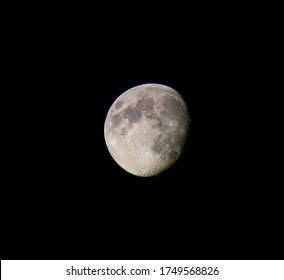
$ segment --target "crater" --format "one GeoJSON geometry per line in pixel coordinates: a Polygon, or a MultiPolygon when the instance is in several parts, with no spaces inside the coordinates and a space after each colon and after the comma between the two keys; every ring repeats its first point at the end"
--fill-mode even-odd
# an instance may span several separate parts
{"type": "Polygon", "coordinates": [[[170,152],[168,156],[169,159],[173,161],[177,159],[178,155],[178,152],[174,150],[170,151],[170,152]]]}
{"type": "Polygon", "coordinates": [[[121,108],[124,103],[122,100],[120,100],[116,102],[115,105],[115,109],[117,109],[117,110],[121,108]]]}
{"type": "Polygon", "coordinates": [[[152,111],[154,103],[154,102],[153,98],[144,98],[140,99],[137,103],[136,107],[138,110],[145,111],[152,111]]]}
{"type": "Polygon", "coordinates": [[[128,107],[127,109],[123,111],[123,117],[128,119],[128,120],[130,124],[136,122],[140,120],[142,114],[135,106],[134,108],[128,107]]]}

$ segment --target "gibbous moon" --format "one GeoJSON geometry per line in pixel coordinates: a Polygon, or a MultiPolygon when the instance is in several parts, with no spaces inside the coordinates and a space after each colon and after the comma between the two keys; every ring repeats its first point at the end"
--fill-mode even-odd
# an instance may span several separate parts
{"type": "Polygon", "coordinates": [[[132,88],[123,93],[114,101],[107,114],[104,126],[104,136],[107,147],[111,155],[118,165],[130,173],[137,176],[146,177],[154,176],[159,174],[166,170],[174,164],[182,153],[186,140],[189,129],[190,117],[185,103],[181,95],[175,90],[167,86],[159,84],[144,84],[132,88]]]}

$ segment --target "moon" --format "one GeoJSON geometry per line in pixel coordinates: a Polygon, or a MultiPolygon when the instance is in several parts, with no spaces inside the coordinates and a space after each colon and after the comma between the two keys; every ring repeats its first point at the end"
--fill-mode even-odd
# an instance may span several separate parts
{"type": "Polygon", "coordinates": [[[184,148],[189,130],[190,118],[186,104],[181,95],[174,89],[166,85],[149,83],[133,87],[123,93],[114,101],[107,114],[104,126],[104,138],[109,152],[117,164],[131,174],[142,177],[149,177],[158,175],[171,167],[178,159],[184,148]]]}

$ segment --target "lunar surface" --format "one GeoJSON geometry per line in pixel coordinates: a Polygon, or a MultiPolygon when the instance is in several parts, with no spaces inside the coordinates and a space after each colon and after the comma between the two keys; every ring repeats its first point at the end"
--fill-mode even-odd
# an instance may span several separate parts
{"type": "Polygon", "coordinates": [[[154,176],[159,174],[166,170],[174,164],[182,153],[188,135],[190,119],[187,107],[181,95],[175,90],[167,86],[159,84],[144,84],[132,88],[120,95],[114,102],[109,110],[105,121],[104,130],[104,135],[106,144],[109,151],[114,160],[124,169],[130,173],[137,176],[146,177],[154,176]]]}

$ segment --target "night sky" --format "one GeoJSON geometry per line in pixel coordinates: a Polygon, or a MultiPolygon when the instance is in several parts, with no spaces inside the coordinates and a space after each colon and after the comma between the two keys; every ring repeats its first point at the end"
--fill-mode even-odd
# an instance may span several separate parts
{"type": "MultiPolygon", "coordinates": [[[[197,23],[179,35],[175,30],[159,27],[148,32],[136,29],[134,34],[105,30],[100,33],[97,28],[90,33],[91,28],[84,30],[54,28],[56,32],[34,38],[34,33],[22,37],[21,53],[15,53],[14,63],[19,66],[14,69],[16,79],[12,79],[6,118],[10,122],[7,149],[9,155],[4,171],[8,177],[7,194],[1,199],[5,201],[4,243],[8,245],[4,253],[5,258],[16,259],[214,259],[263,258],[264,252],[273,248],[272,240],[259,246],[258,237],[267,226],[276,230],[277,225],[266,214],[262,199],[271,197],[258,183],[267,184],[268,175],[260,171],[260,156],[254,134],[260,128],[250,110],[255,107],[252,94],[255,77],[250,70],[253,62],[247,59],[246,50],[226,30],[197,23]],[[130,174],[117,165],[110,155],[105,144],[103,131],[105,117],[114,100],[127,89],[144,83],[161,83],[176,89],[182,96],[187,104],[191,120],[188,140],[184,152],[174,166],[160,176],[149,178],[140,178],[130,174]]],[[[42,31],[35,34],[46,34],[42,31]]]]}

